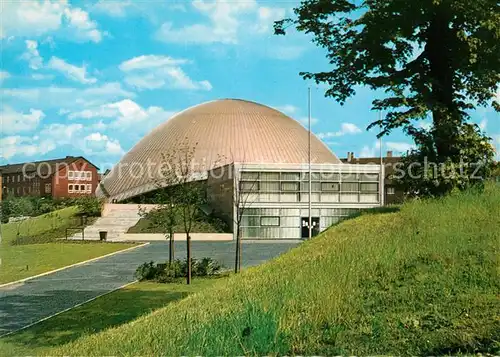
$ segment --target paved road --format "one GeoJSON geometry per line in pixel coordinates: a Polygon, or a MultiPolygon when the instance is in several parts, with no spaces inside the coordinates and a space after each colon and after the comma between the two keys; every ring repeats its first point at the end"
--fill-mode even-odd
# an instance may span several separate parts
{"type": "MultiPolygon", "coordinates": [[[[138,265],[147,261],[161,262],[168,259],[168,244],[164,242],[153,242],[149,245],[121,253],[79,266],[34,279],[18,285],[0,288],[0,336],[24,327],[40,320],[134,281],[134,272],[138,265]]],[[[299,242],[244,242],[243,247],[243,258],[242,265],[246,267],[260,264],[281,254],[296,246],[299,242]]],[[[230,268],[234,263],[234,242],[192,242],[193,258],[212,257],[230,268]]],[[[185,242],[176,242],[175,251],[177,257],[181,258],[185,257],[185,242]]]]}

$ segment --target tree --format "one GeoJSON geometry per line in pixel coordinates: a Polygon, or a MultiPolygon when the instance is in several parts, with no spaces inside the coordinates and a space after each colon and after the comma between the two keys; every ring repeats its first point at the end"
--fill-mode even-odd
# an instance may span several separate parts
{"type": "Polygon", "coordinates": [[[241,175],[241,168],[235,174],[234,198],[234,203],[236,206],[236,215],[233,219],[236,226],[236,239],[235,262],[235,273],[241,272],[242,250],[242,234],[241,227],[243,218],[245,211],[253,201],[250,199],[255,192],[258,191],[258,179],[244,180],[243,182],[241,175]]]}
{"type": "MultiPolygon", "coordinates": [[[[175,145],[176,149],[163,155],[161,183],[168,188],[168,192],[170,207],[176,207],[180,215],[180,219],[186,235],[187,265],[187,272],[186,276],[187,284],[191,283],[192,254],[191,253],[191,234],[192,227],[202,205],[206,203],[206,186],[203,175],[200,174],[201,168],[197,168],[194,160],[197,144],[190,148],[185,142],[179,145],[175,145]]],[[[173,231],[171,236],[171,248],[173,245],[173,231]]]]}
{"type": "Polygon", "coordinates": [[[148,212],[147,210],[140,208],[139,213],[142,218],[147,218],[155,225],[162,228],[162,230],[169,242],[169,258],[168,262],[169,266],[173,263],[175,254],[174,236],[178,221],[178,207],[175,203],[173,189],[172,187],[163,187],[159,186],[155,196],[155,202],[157,206],[156,208],[148,212]]]}
{"type": "Polygon", "coordinates": [[[494,100],[500,77],[500,12],[497,0],[417,0],[413,1],[391,0],[305,0],[294,10],[296,17],[275,22],[275,34],[285,34],[287,27],[295,25],[297,30],[312,35],[314,43],[326,50],[328,59],[333,68],[329,71],[315,73],[300,72],[304,79],[312,79],[317,83],[326,83],[329,87],[325,95],[333,98],[342,104],[354,94],[357,86],[364,85],[374,90],[384,91],[387,96],[373,101],[372,109],[386,112],[385,118],[372,122],[368,128],[381,126],[379,137],[388,134],[399,127],[416,141],[417,149],[410,158],[420,160],[427,157],[449,167],[452,162],[456,168],[454,184],[440,177],[436,177],[428,188],[435,194],[444,194],[450,191],[456,183],[466,181],[460,188],[465,188],[476,183],[482,183],[488,174],[493,156],[492,148],[486,144],[489,140],[476,125],[470,124],[468,111],[480,106],[493,106],[495,110],[500,111],[500,104],[494,100]],[[476,174],[480,179],[471,179],[474,169],[467,167],[462,171],[457,169],[462,156],[466,156],[470,163],[482,163],[482,168],[476,174]],[[432,127],[426,130],[418,126],[418,121],[427,118],[430,113],[432,117],[432,127]],[[465,144],[474,146],[473,150],[464,155],[463,150],[465,144]]]}

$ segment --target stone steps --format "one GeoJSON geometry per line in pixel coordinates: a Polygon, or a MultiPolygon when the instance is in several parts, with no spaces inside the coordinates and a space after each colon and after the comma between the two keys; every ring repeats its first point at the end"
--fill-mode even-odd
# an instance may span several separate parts
{"type": "MultiPolygon", "coordinates": [[[[84,240],[100,240],[99,232],[103,231],[107,231],[107,240],[118,240],[122,234],[127,232],[129,228],[135,225],[141,217],[137,209],[133,209],[133,206],[129,207],[123,207],[123,209],[115,209],[106,213],[106,216],[98,218],[94,224],[85,228],[84,231],[84,240]]],[[[81,232],[78,232],[68,239],[81,240],[82,236],[81,232]]]]}

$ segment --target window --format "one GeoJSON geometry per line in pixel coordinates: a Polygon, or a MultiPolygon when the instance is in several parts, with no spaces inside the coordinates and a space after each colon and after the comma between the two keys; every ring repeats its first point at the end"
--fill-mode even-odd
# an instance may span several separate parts
{"type": "Polygon", "coordinates": [[[20,192],[20,187],[17,187],[17,193],[19,196],[20,192]]]}
{"type": "Polygon", "coordinates": [[[280,217],[275,217],[270,216],[266,217],[261,217],[260,221],[260,225],[263,226],[280,226],[280,217]]]}
{"type": "Polygon", "coordinates": [[[17,182],[21,182],[21,175],[18,175],[17,178],[17,182]]]}
{"type": "Polygon", "coordinates": [[[80,191],[84,192],[86,190],[86,186],[84,185],[80,185],[80,191]]]}
{"type": "Polygon", "coordinates": [[[241,179],[244,180],[258,180],[259,178],[259,173],[257,172],[242,172],[241,175],[241,179]]]}
{"type": "Polygon", "coordinates": [[[87,171],[86,174],[86,179],[89,181],[93,180],[92,179],[92,173],[91,171],[87,171]]]}
{"type": "Polygon", "coordinates": [[[51,185],[52,184],[49,183],[45,184],[45,193],[51,193],[51,185]]]}
{"type": "Polygon", "coordinates": [[[378,183],[374,182],[376,183],[362,183],[360,184],[361,192],[378,192],[378,183]]]}
{"type": "Polygon", "coordinates": [[[87,193],[91,193],[92,191],[92,186],[91,184],[87,184],[86,187],[86,191],[87,193]]]}
{"type": "Polygon", "coordinates": [[[69,185],[68,186],[68,191],[69,193],[73,193],[74,189],[73,187],[75,186],[71,184],[69,185]]]}
{"type": "Polygon", "coordinates": [[[288,172],[282,172],[281,175],[281,180],[284,181],[299,181],[300,179],[300,173],[288,172]]]}
{"type": "Polygon", "coordinates": [[[387,195],[395,195],[395,187],[390,186],[388,187],[387,188],[387,195]]]}
{"type": "Polygon", "coordinates": [[[322,182],[321,185],[321,191],[327,191],[334,192],[338,192],[340,187],[339,183],[333,182],[322,182]]]}
{"type": "Polygon", "coordinates": [[[11,182],[10,181],[10,176],[7,176],[7,183],[11,182]]]}
{"type": "Polygon", "coordinates": [[[74,175],[74,171],[68,171],[68,179],[73,179],[74,175]]]}
{"type": "Polygon", "coordinates": [[[299,191],[299,182],[281,182],[281,191],[299,191]]]}
{"type": "Polygon", "coordinates": [[[247,181],[243,181],[241,182],[240,183],[240,189],[247,192],[250,191],[258,191],[259,189],[259,182],[254,181],[254,182],[247,181]]]}
{"type": "Polygon", "coordinates": [[[354,182],[342,182],[341,184],[341,188],[342,192],[357,192],[358,190],[358,183],[354,182]]]}

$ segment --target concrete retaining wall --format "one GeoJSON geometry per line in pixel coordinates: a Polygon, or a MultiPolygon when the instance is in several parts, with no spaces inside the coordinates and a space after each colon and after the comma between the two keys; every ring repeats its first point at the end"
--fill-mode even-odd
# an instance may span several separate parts
{"type": "MultiPolygon", "coordinates": [[[[142,233],[125,233],[121,234],[119,240],[128,241],[166,241],[167,239],[164,234],[142,233]]],[[[229,241],[233,240],[233,233],[191,233],[190,235],[192,241],[229,241]]],[[[185,233],[174,233],[174,241],[185,241],[186,237],[185,233]]]]}

